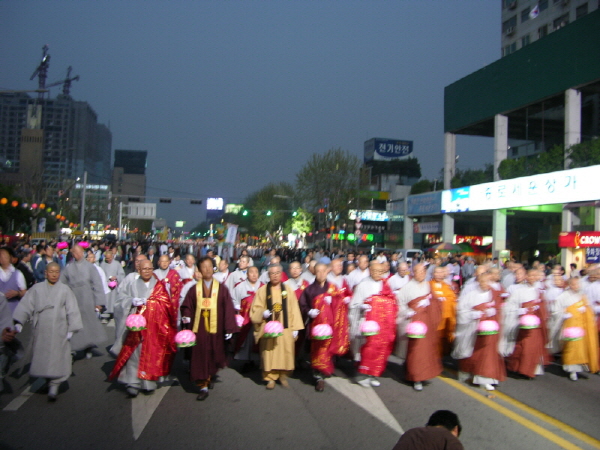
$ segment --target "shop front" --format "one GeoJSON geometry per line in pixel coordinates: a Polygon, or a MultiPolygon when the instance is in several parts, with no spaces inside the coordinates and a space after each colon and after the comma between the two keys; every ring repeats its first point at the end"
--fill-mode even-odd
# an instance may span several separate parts
{"type": "MultiPolygon", "coordinates": [[[[558,245],[565,254],[567,266],[572,263],[576,264],[578,270],[592,264],[600,263],[600,231],[577,231],[573,232],[560,232],[558,240],[558,245]]],[[[566,266],[567,274],[569,271],[566,266]]]]}

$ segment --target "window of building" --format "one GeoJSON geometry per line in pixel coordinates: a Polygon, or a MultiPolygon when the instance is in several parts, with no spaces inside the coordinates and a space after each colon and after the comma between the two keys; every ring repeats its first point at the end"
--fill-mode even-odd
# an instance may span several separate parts
{"type": "Polygon", "coordinates": [[[539,4],[538,2],[539,11],[541,12],[548,8],[548,0],[540,0],[539,4]]]}
{"type": "Polygon", "coordinates": [[[554,30],[557,30],[565,26],[569,23],[569,15],[567,12],[556,19],[553,21],[554,30]]]}
{"type": "Polygon", "coordinates": [[[588,4],[587,2],[583,4],[576,8],[576,19],[578,19],[584,16],[588,13],[588,4]]]}
{"type": "Polygon", "coordinates": [[[516,51],[516,42],[515,42],[504,47],[503,52],[503,56],[506,56],[516,51]]]}
{"type": "Polygon", "coordinates": [[[515,30],[517,23],[517,16],[515,15],[504,22],[503,23],[502,28],[502,32],[505,34],[511,34],[515,32],[515,30]]]}
{"type": "Polygon", "coordinates": [[[503,7],[508,9],[512,9],[516,8],[517,4],[517,0],[502,0],[503,7]]]}
{"type": "Polygon", "coordinates": [[[548,35],[548,26],[546,25],[541,26],[543,27],[538,28],[538,38],[542,38],[548,35]]]}
{"type": "Polygon", "coordinates": [[[528,33],[527,35],[523,36],[521,40],[521,47],[525,47],[525,46],[529,45],[530,41],[530,37],[528,33]]]}
{"type": "Polygon", "coordinates": [[[531,8],[532,7],[528,7],[524,9],[523,9],[521,13],[521,23],[523,23],[530,19],[529,15],[531,8]]]}

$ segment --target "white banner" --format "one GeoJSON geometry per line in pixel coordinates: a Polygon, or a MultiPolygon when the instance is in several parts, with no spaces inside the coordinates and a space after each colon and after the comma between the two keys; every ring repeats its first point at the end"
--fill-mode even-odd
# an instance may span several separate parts
{"type": "Polygon", "coordinates": [[[238,225],[232,224],[228,224],[226,237],[225,242],[227,244],[231,245],[235,245],[238,228],[238,225]]]}

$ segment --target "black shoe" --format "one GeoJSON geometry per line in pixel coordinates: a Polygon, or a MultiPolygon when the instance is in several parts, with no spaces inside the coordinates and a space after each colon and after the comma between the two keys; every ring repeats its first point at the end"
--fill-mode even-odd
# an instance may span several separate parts
{"type": "Polygon", "coordinates": [[[197,397],[197,401],[204,401],[209,395],[208,390],[202,389],[204,390],[201,390],[197,397]]]}
{"type": "Polygon", "coordinates": [[[50,403],[56,402],[57,398],[57,397],[58,396],[49,394],[48,397],[48,402],[52,402],[50,403]]]}
{"type": "Polygon", "coordinates": [[[315,386],[315,390],[318,392],[322,392],[324,391],[325,383],[323,379],[318,379],[315,386]]]}
{"type": "Polygon", "coordinates": [[[126,391],[128,395],[129,398],[135,398],[137,397],[139,393],[139,389],[138,389],[134,387],[127,387],[126,391]]]}
{"type": "Polygon", "coordinates": [[[152,389],[150,390],[143,390],[142,392],[146,395],[153,395],[155,391],[156,390],[152,389]]]}

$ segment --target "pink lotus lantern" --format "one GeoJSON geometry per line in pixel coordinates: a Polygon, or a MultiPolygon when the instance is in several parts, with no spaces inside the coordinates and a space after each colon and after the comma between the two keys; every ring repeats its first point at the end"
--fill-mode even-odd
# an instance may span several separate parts
{"type": "Polygon", "coordinates": [[[117,287],[117,283],[118,284],[116,280],[115,280],[108,282],[108,286],[111,290],[117,287]]]}
{"type": "Polygon", "coordinates": [[[568,327],[563,329],[562,336],[563,340],[568,341],[575,341],[580,340],[584,337],[585,333],[584,329],[580,327],[568,327]]]}
{"type": "Polygon", "coordinates": [[[68,243],[66,242],[59,242],[58,244],[57,242],[56,248],[60,250],[68,248],[68,243]]]}
{"type": "Polygon", "coordinates": [[[520,327],[522,329],[534,329],[539,328],[540,324],[541,323],[539,318],[535,315],[529,314],[528,314],[521,316],[521,317],[519,321],[520,327]]]}
{"type": "Polygon", "coordinates": [[[320,324],[313,327],[311,333],[313,339],[319,340],[323,340],[332,339],[333,331],[331,326],[327,324],[320,324]]]}
{"type": "Polygon", "coordinates": [[[178,347],[183,348],[191,347],[196,345],[196,336],[194,332],[190,330],[182,330],[176,334],[175,338],[175,342],[178,347]]]}
{"type": "Polygon", "coordinates": [[[380,326],[379,325],[376,321],[370,320],[365,320],[362,324],[360,328],[361,334],[364,336],[371,336],[379,334],[380,330],[380,326]]]}
{"type": "Polygon", "coordinates": [[[484,320],[479,322],[478,329],[478,334],[481,335],[494,335],[499,333],[499,327],[500,329],[498,322],[494,320],[484,320]]]}
{"type": "Polygon", "coordinates": [[[427,332],[427,325],[420,321],[413,321],[408,324],[406,329],[406,333],[409,338],[424,338],[427,332]]]}
{"type": "Polygon", "coordinates": [[[237,313],[235,317],[237,325],[237,326],[241,328],[243,325],[244,321],[244,317],[242,315],[238,314],[237,313]]]}
{"type": "Polygon", "coordinates": [[[82,248],[84,248],[84,249],[89,247],[89,243],[86,241],[82,241],[77,244],[82,248]]]}
{"type": "Polygon", "coordinates": [[[284,330],[283,326],[281,322],[272,320],[272,321],[267,322],[264,328],[264,332],[263,336],[269,338],[275,338],[283,335],[283,330],[284,330]]]}
{"type": "Polygon", "coordinates": [[[130,314],[126,320],[126,328],[131,331],[140,331],[146,329],[147,323],[145,317],[141,314],[130,314]]]}

